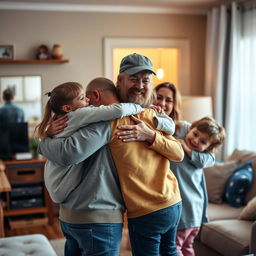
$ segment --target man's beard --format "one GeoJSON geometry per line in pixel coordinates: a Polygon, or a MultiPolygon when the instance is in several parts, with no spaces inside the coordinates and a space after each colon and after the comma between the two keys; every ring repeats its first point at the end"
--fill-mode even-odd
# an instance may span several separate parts
{"type": "Polygon", "coordinates": [[[146,96],[144,91],[142,91],[134,89],[130,89],[128,92],[128,102],[135,103],[140,105],[144,107],[145,105],[146,100],[145,96],[146,96]]]}

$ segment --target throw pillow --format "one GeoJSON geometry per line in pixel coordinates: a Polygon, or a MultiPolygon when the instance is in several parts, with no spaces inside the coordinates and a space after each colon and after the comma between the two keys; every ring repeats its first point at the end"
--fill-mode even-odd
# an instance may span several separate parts
{"type": "Polygon", "coordinates": [[[239,161],[235,160],[237,161],[231,161],[223,163],[216,163],[213,167],[205,168],[204,171],[206,181],[208,197],[209,202],[220,204],[223,202],[223,197],[225,190],[225,185],[227,181],[230,176],[239,165],[239,161]]]}
{"type": "Polygon", "coordinates": [[[241,212],[239,216],[239,219],[248,220],[255,220],[256,218],[256,197],[254,197],[254,198],[250,200],[243,210],[241,212]]]}
{"type": "Polygon", "coordinates": [[[244,201],[246,193],[249,189],[253,179],[252,162],[253,161],[250,161],[245,164],[236,170],[235,171],[228,180],[226,185],[225,192],[225,198],[226,200],[231,206],[236,207],[240,207],[246,203],[244,201]]]}

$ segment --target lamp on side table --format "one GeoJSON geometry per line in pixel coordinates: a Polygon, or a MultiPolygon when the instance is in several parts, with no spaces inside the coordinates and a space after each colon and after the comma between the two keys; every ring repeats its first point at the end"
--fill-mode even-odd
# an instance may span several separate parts
{"type": "MultiPolygon", "coordinates": [[[[3,192],[7,192],[11,190],[11,187],[7,177],[5,173],[5,165],[0,160],[0,193],[3,192]]],[[[2,204],[1,199],[0,200],[0,237],[4,237],[4,220],[2,204]]]]}

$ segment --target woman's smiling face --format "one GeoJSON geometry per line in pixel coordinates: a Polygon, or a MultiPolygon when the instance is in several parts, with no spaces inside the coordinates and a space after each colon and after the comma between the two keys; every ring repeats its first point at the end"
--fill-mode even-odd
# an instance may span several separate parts
{"type": "Polygon", "coordinates": [[[157,98],[153,103],[154,105],[159,106],[161,107],[165,114],[169,116],[172,113],[174,104],[174,97],[173,92],[171,89],[164,87],[161,88],[157,90],[159,91],[156,92],[157,96],[157,98]]]}

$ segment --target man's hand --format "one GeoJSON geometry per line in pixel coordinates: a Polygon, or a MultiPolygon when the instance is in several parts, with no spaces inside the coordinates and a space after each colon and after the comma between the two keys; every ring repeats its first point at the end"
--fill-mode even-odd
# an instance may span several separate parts
{"type": "Polygon", "coordinates": [[[118,138],[124,142],[144,141],[146,141],[150,144],[152,144],[154,142],[155,136],[155,131],[150,129],[144,122],[134,116],[130,116],[130,118],[137,124],[133,125],[122,125],[118,126],[119,129],[124,131],[117,132],[117,134],[118,138]]]}
{"type": "Polygon", "coordinates": [[[53,117],[49,123],[49,125],[46,131],[47,136],[51,136],[50,137],[55,135],[58,134],[63,131],[66,126],[67,128],[67,124],[66,122],[68,121],[68,117],[66,115],[57,119],[55,118],[57,117],[53,117]]]}

